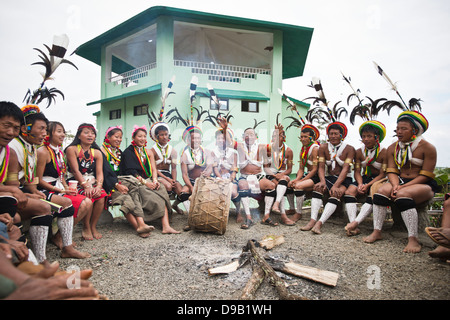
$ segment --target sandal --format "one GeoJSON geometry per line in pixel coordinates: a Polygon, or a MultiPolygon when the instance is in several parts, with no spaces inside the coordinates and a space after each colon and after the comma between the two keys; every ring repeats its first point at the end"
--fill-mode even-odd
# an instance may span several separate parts
{"type": "Polygon", "coordinates": [[[278,226],[278,223],[274,222],[273,221],[270,217],[265,220],[263,220],[262,219],[261,224],[272,226],[278,226]]]}
{"type": "Polygon", "coordinates": [[[254,223],[253,220],[246,218],[245,221],[245,223],[241,224],[241,229],[249,229],[252,225],[253,227],[254,223]]]}

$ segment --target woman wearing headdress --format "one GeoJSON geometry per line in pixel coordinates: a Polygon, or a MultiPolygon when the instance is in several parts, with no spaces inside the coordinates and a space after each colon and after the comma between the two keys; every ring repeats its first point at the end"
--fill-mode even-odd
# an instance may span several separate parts
{"type": "Polygon", "coordinates": [[[103,237],[97,229],[97,224],[101,214],[105,207],[105,201],[107,194],[103,188],[104,179],[103,168],[103,155],[99,147],[95,141],[97,135],[96,130],[93,125],[86,123],[82,123],[78,128],[74,139],[71,144],[67,147],[65,151],[68,164],[68,168],[70,173],[68,181],[74,180],[78,181],[77,192],[90,198],[93,203],[93,209],[90,221],[85,221],[85,239],[99,239],[103,237]]]}
{"type": "Polygon", "coordinates": [[[326,129],[328,140],[329,141],[320,145],[318,157],[318,174],[320,181],[314,185],[314,189],[311,202],[311,218],[309,223],[300,229],[304,231],[310,230],[316,234],[320,234],[322,226],[335,211],[341,200],[346,190],[352,181],[350,170],[350,166],[353,162],[355,151],[353,147],[344,141],[348,132],[346,125],[338,120],[342,114],[348,112],[342,107],[338,108],[339,101],[334,106],[332,110],[328,107],[328,102],[325,97],[321,83],[319,79],[314,78],[311,86],[316,90],[318,97],[314,97],[316,103],[320,102],[326,107],[326,111],[321,109],[321,106],[317,106],[316,110],[323,115],[325,120],[329,123],[326,129]],[[329,199],[323,210],[322,216],[318,219],[319,210],[323,202],[323,196],[326,191],[329,195],[329,199]]]}
{"type": "Polygon", "coordinates": [[[374,231],[363,240],[368,243],[372,243],[382,238],[381,233],[387,210],[392,200],[399,210],[408,231],[408,243],[402,252],[413,253],[420,252],[421,246],[418,240],[418,216],[416,205],[432,199],[438,188],[433,171],[436,165],[437,157],[436,148],[422,137],[423,133],[430,127],[428,121],[421,111],[420,99],[412,98],[407,105],[399,93],[396,86],[381,68],[375,63],[376,70],[392,87],[402,101],[389,100],[382,105],[389,113],[393,107],[399,107],[402,111],[397,119],[396,133],[398,140],[389,146],[387,150],[387,172],[388,182],[380,187],[373,196],[373,215],[374,231]]]}
{"type": "Polygon", "coordinates": [[[147,130],[145,126],[140,127],[135,125],[132,134],[132,142],[122,153],[120,168],[121,181],[127,186],[131,195],[135,195],[140,197],[140,202],[134,201],[136,205],[135,209],[126,216],[128,220],[137,231],[140,226],[146,226],[145,221],[152,221],[156,219],[162,218],[162,233],[181,233],[172,228],[169,221],[169,216],[172,212],[171,204],[165,187],[159,183],[155,170],[156,166],[153,154],[146,149],[147,141],[147,130]]]}
{"type": "MultiPolygon", "coordinates": [[[[63,142],[66,135],[64,127],[60,122],[51,121],[47,129],[47,136],[44,141],[44,145],[38,149],[37,153],[38,157],[36,172],[39,179],[39,188],[45,193],[50,193],[62,196],[71,200],[74,210],[74,226],[80,221],[89,221],[92,213],[93,205],[91,200],[85,196],[77,193],[77,192],[69,189],[66,179],[67,167],[65,156],[61,148],[63,142]]],[[[82,234],[83,238],[87,241],[86,235],[92,231],[83,229],[82,234]]]]}

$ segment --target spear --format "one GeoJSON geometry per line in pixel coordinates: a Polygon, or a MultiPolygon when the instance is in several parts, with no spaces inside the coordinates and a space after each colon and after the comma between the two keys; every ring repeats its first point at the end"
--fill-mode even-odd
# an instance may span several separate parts
{"type": "Polygon", "coordinates": [[[198,82],[198,78],[195,76],[193,76],[191,80],[190,87],[190,94],[191,112],[191,125],[193,125],[193,102],[195,98],[195,95],[198,82]]]}
{"type": "Polygon", "coordinates": [[[299,117],[304,126],[305,123],[306,124],[304,120],[298,111],[295,103],[290,100],[282,91],[281,89],[278,89],[279,94],[287,101],[290,106],[290,109],[295,111],[299,117]]]}

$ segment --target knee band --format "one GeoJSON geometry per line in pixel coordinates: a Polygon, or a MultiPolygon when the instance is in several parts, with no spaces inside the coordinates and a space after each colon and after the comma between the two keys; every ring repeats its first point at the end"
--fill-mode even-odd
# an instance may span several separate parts
{"type": "Polygon", "coordinates": [[[312,198],[323,199],[323,194],[316,191],[313,191],[312,194],[312,198]]]}
{"type": "Polygon", "coordinates": [[[30,225],[31,226],[45,226],[50,227],[52,223],[53,217],[52,215],[40,215],[42,216],[38,216],[31,218],[30,225]]]}
{"type": "Polygon", "coordinates": [[[336,205],[339,205],[340,201],[339,199],[332,197],[331,196],[328,200],[328,202],[336,205]]]}
{"type": "Polygon", "coordinates": [[[287,187],[288,183],[286,180],[280,180],[278,183],[278,185],[283,185],[287,187]]]}
{"type": "Polygon", "coordinates": [[[356,203],[357,201],[356,197],[348,195],[344,195],[344,203],[356,203]]]}
{"type": "Polygon", "coordinates": [[[299,190],[295,189],[294,191],[294,195],[297,197],[303,196],[305,193],[305,191],[303,190],[299,190]]]}
{"type": "Polygon", "coordinates": [[[249,191],[248,189],[246,190],[239,190],[238,192],[241,198],[244,198],[249,196],[249,191]]]}
{"type": "Polygon", "coordinates": [[[287,195],[288,194],[293,194],[294,193],[294,189],[293,188],[289,188],[289,186],[286,190],[285,194],[287,195]]]}
{"type": "Polygon", "coordinates": [[[57,213],[54,214],[55,217],[62,218],[70,217],[74,215],[75,210],[73,206],[74,205],[70,205],[70,206],[62,210],[61,212],[57,213]]]}
{"type": "Polygon", "coordinates": [[[383,206],[388,206],[390,205],[390,201],[389,198],[383,195],[376,193],[378,194],[374,194],[373,199],[373,204],[383,206]]]}
{"type": "Polygon", "coordinates": [[[190,194],[188,193],[181,193],[178,197],[179,201],[182,202],[189,200],[190,194]]]}
{"type": "Polygon", "coordinates": [[[410,198],[397,198],[394,203],[398,208],[401,212],[406,210],[411,209],[416,207],[416,204],[414,200],[410,198]]]}
{"type": "Polygon", "coordinates": [[[241,200],[241,196],[239,193],[236,197],[231,199],[232,202],[236,203],[240,201],[241,200]]]}
{"type": "Polygon", "coordinates": [[[368,196],[367,195],[365,203],[372,205],[373,204],[372,197],[368,196]]]}
{"type": "Polygon", "coordinates": [[[276,195],[276,191],[274,190],[266,190],[265,192],[265,196],[270,197],[275,197],[276,195]]]}

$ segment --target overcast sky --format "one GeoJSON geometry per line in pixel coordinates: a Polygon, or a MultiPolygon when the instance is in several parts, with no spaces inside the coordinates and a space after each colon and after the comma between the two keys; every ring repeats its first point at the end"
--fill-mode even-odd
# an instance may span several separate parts
{"type": "MultiPolygon", "coordinates": [[[[450,167],[449,129],[450,119],[450,1],[446,0],[348,0],[344,1],[322,0],[307,0],[247,1],[243,0],[211,1],[200,0],[180,1],[148,1],[138,0],[128,1],[104,0],[52,1],[48,0],[32,1],[17,0],[13,1],[2,1],[0,13],[0,34],[3,44],[0,51],[1,73],[0,99],[12,101],[21,106],[27,89],[35,90],[40,83],[42,67],[30,65],[39,59],[33,47],[43,49],[43,43],[51,45],[53,35],[65,33],[70,37],[69,53],[73,52],[77,47],[150,7],[160,5],[302,26],[313,28],[314,32],[303,76],[283,81],[283,91],[294,98],[301,100],[315,94],[308,86],[312,77],[320,77],[328,100],[333,104],[340,100],[344,101],[351,92],[347,84],[343,81],[341,72],[350,77],[355,88],[359,88],[363,94],[374,99],[378,98],[399,99],[396,95],[376,72],[372,61],[376,61],[397,85],[404,100],[421,97],[424,115],[429,119],[430,127],[423,137],[436,146],[438,151],[438,166],[450,167]]],[[[66,97],[64,101],[58,98],[57,104],[45,110],[45,103],[40,106],[50,120],[61,121],[73,134],[81,122],[94,122],[93,113],[99,110],[99,105],[86,107],[86,103],[100,99],[100,67],[78,56],[66,57],[78,66],[78,71],[68,65],[62,65],[54,74],[55,80],[46,85],[62,90],[66,97]]],[[[395,110],[390,117],[383,115],[378,117],[388,128],[384,146],[394,141],[395,120],[400,111],[395,110]]],[[[358,120],[353,128],[346,118],[350,134],[348,140],[357,148],[360,144],[357,131],[363,120],[358,120]]]]}

